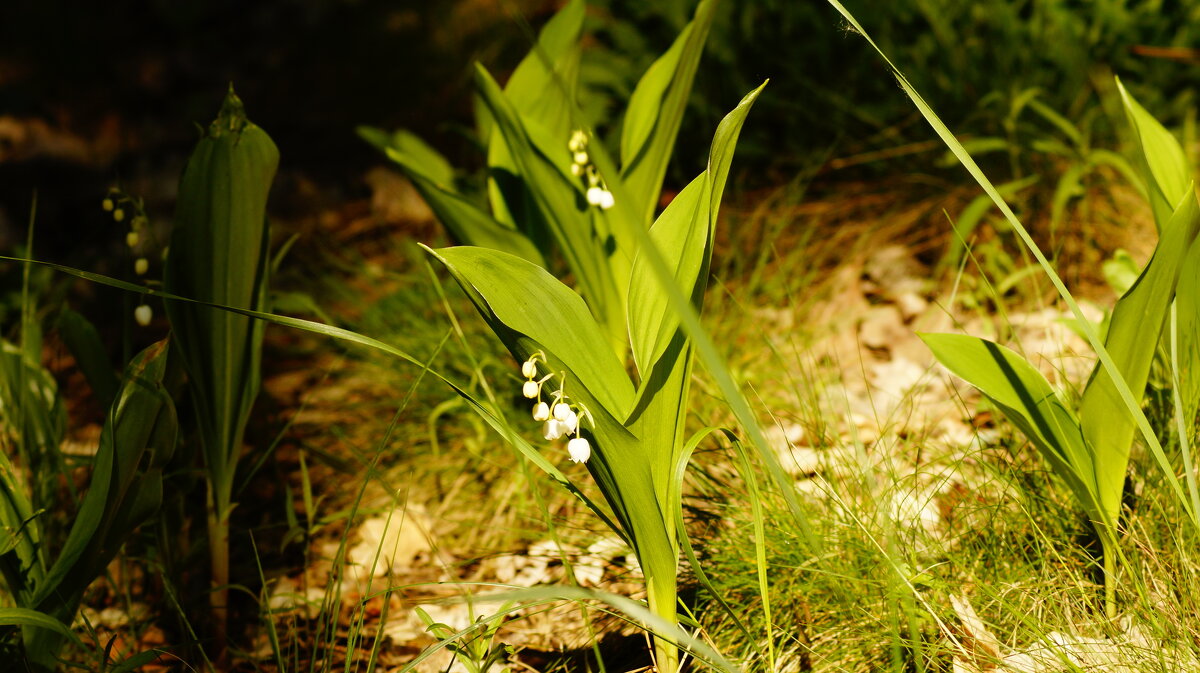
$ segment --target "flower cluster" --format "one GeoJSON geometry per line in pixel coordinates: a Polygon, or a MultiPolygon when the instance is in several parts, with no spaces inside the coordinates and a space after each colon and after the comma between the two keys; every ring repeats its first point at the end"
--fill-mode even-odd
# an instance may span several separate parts
{"type": "Polygon", "coordinates": [[[599,207],[604,210],[611,208],[615,203],[613,194],[606,189],[595,166],[591,161],[587,152],[588,136],[583,130],[575,130],[568,143],[568,148],[572,155],[571,174],[577,177],[585,177],[587,182],[586,199],[590,205],[599,207]]]}
{"type": "MultiPolygon", "coordinates": [[[[125,235],[125,242],[135,256],[133,267],[134,273],[138,276],[144,276],[149,270],[149,260],[139,250],[143,245],[143,232],[148,229],[149,220],[145,213],[144,204],[140,198],[135,198],[123,192],[119,188],[113,187],[108,192],[101,204],[102,209],[112,215],[114,221],[120,223],[128,220],[129,228],[125,235]]],[[[145,303],[137,307],[134,312],[135,321],[142,326],[149,326],[153,315],[152,308],[145,303]]]]}
{"type": "Polygon", "coordinates": [[[551,403],[542,400],[542,385],[555,378],[555,374],[551,372],[538,380],[538,362],[546,363],[542,353],[536,353],[522,364],[521,370],[526,380],[521,388],[524,398],[537,400],[532,410],[532,416],[535,421],[543,422],[543,436],[548,441],[553,441],[565,436],[575,436],[568,441],[567,449],[571,461],[578,463],[586,462],[592,453],[588,440],[579,434],[581,420],[585,418],[595,423],[587,409],[581,405],[572,404],[564,391],[565,375],[558,375],[560,386],[551,396],[551,403]]]}

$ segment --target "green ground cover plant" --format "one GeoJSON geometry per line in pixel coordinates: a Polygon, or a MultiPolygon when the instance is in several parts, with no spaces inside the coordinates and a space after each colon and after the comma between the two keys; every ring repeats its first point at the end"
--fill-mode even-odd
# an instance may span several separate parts
{"type": "MultiPolygon", "coordinates": [[[[231,88],[215,120],[209,125],[184,169],[162,284],[166,292],[224,306],[263,310],[268,286],[269,236],[266,221],[266,201],[278,164],[278,150],[265,132],[248,120],[242,104],[231,88]]],[[[208,479],[208,535],[213,589],[211,596],[218,653],[224,653],[229,584],[229,516],[234,505],[232,497],[246,423],[259,388],[263,322],[237,314],[193,304],[167,302],[166,309],[182,364],[188,376],[189,391],[208,479]]]]}
{"type": "Polygon", "coordinates": [[[627,279],[636,250],[630,227],[648,227],[654,219],[664,179],[717,1],[704,0],[670,48],[646,70],[627,103],[620,134],[620,165],[608,155],[607,144],[590,129],[581,112],[579,78],[585,7],[583,0],[572,0],[547,23],[536,42],[502,89],[483,66],[476,67],[477,125],[482,147],[486,148],[488,212],[457,191],[455,172],[447,160],[410,132],[362,128],[360,134],[378,147],[407,174],[449,232],[461,243],[505,251],[542,266],[555,263],[561,253],[596,319],[615,346],[625,343],[627,279]]]}

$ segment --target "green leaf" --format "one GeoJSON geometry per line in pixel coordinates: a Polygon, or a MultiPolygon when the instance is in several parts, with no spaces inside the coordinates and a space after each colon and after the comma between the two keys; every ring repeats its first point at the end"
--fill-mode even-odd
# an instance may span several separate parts
{"type": "Polygon", "coordinates": [[[717,0],[701,0],[692,19],[673,44],[647,71],[636,87],[626,112],[621,141],[622,178],[643,223],[652,221],[661,188],[717,4],[717,0]]]}
{"type": "Polygon", "coordinates": [[[603,327],[613,349],[625,341],[624,308],[614,277],[614,269],[627,268],[628,260],[632,260],[632,253],[624,247],[631,242],[608,236],[598,236],[591,213],[596,209],[588,207],[579,191],[581,187],[564,172],[568,161],[565,136],[562,143],[561,161],[554,161],[539,150],[534,138],[538,131],[532,131],[485,69],[477,67],[476,78],[479,91],[495,120],[497,133],[507,145],[523,179],[529,186],[537,207],[576,278],[593,314],[603,327]]]}
{"type": "Polygon", "coordinates": [[[0,612],[0,625],[11,626],[30,627],[50,631],[77,644],[83,645],[66,625],[50,616],[40,612],[26,608],[14,607],[1,607],[0,612]]]}
{"type": "MultiPolygon", "coordinates": [[[[169,293],[227,306],[251,309],[263,309],[266,295],[269,255],[269,234],[266,224],[266,203],[279,161],[278,149],[266,133],[247,119],[240,100],[231,91],[214,121],[194,149],[183,171],[164,273],[164,287],[169,293]]],[[[230,508],[230,494],[248,415],[259,388],[262,323],[225,311],[215,311],[198,305],[167,302],[165,307],[188,380],[208,473],[213,485],[214,505],[218,519],[224,519],[230,508]]]]}
{"type": "Polygon", "coordinates": [[[468,245],[492,248],[522,257],[533,263],[544,266],[545,262],[540,251],[526,236],[513,227],[497,220],[449,188],[450,183],[439,183],[408,156],[388,147],[386,151],[389,158],[396,162],[410,179],[414,186],[442,223],[458,241],[468,245]]]}
{"type": "MultiPolygon", "coordinates": [[[[664,260],[673,267],[671,271],[676,282],[697,308],[701,307],[707,271],[711,256],[716,219],[738,136],[750,109],[766,83],[746,96],[722,121],[714,135],[707,169],[679,193],[650,229],[650,237],[664,260]]],[[[669,308],[669,297],[643,255],[635,258],[630,278],[627,304],[629,331],[635,363],[642,376],[646,377],[679,328],[679,316],[669,308]]]]}
{"type": "MultiPolygon", "coordinates": [[[[1144,391],[1163,328],[1166,323],[1185,257],[1200,231],[1200,208],[1189,184],[1165,227],[1153,257],[1129,291],[1117,302],[1110,319],[1105,346],[1130,390],[1140,395],[1144,391]]],[[[1115,521],[1118,514],[1130,449],[1136,429],[1134,418],[1127,410],[1107,369],[1098,364],[1084,392],[1079,413],[1085,437],[1095,452],[1098,493],[1106,514],[1115,521]]]]}
{"type": "MultiPolygon", "coordinates": [[[[521,120],[528,124],[543,127],[551,137],[558,138],[559,151],[565,156],[567,139],[572,127],[572,117],[578,84],[581,51],[580,47],[585,9],[584,0],[570,0],[543,28],[535,45],[513,72],[503,91],[521,120]]],[[[487,131],[488,194],[496,220],[515,225],[535,240],[540,239],[539,216],[529,192],[538,188],[529,182],[530,176],[524,173],[518,160],[512,156],[513,148],[495,133],[487,131]]],[[[488,118],[495,124],[495,109],[489,109],[488,118]]]]}
{"type": "Polygon", "coordinates": [[[1183,263],[1177,287],[1176,301],[1178,345],[1178,357],[1176,363],[1179,371],[1181,404],[1184,412],[1183,416],[1185,431],[1195,435],[1197,415],[1200,411],[1200,238],[1191,246],[1183,263]]]}
{"type": "Polygon", "coordinates": [[[493,328],[502,338],[509,331],[528,337],[563,363],[611,414],[620,418],[632,405],[634,394],[632,385],[581,297],[542,268],[509,254],[483,248],[455,247],[429,251],[447,268],[473,299],[493,328]]]}
{"type": "Polygon", "coordinates": [[[1042,375],[1031,365],[1013,351],[993,342],[967,335],[945,334],[919,334],[936,359],[952,373],[979,389],[1015,425],[1025,434],[1055,471],[1071,488],[1081,505],[1098,525],[1115,525],[1115,518],[1108,518],[1100,507],[1095,488],[1095,467],[1076,416],[1065,406],[1042,375]]]}
{"type": "Polygon", "coordinates": [[[405,129],[397,129],[390,134],[380,129],[365,126],[361,126],[356,129],[359,136],[379,149],[390,155],[394,153],[413,165],[419,167],[422,173],[432,182],[449,187],[454,184],[455,171],[448,160],[418,136],[405,129]]]}
{"type": "Polygon", "coordinates": [[[1175,206],[1189,188],[1191,178],[1186,156],[1178,142],[1157,120],[1138,103],[1117,78],[1116,82],[1140,151],[1137,156],[1137,162],[1142,172],[1158,229],[1161,231],[1171,216],[1175,206]]]}
{"type": "Polygon", "coordinates": [[[91,388],[96,401],[103,408],[108,408],[116,395],[119,383],[100,337],[94,326],[80,314],[64,306],[56,323],[59,333],[91,388]]]}
{"type": "Polygon", "coordinates": [[[90,485],[55,563],[38,588],[34,601],[42,611],[53,612],[64,606],[72,615],[79,596],[105,569],[133,530],[157,511],[162,492],[161,473],[174,450],[177,430],[174,404],[163,387],[169,345],[165,340],[151,345],[130,363],[121,390],[110,411],[108,421],[102,431],[90,485]]]}
{"type": "Polygon", "coordinates": [[[654,609],[674,612],[677,551],[673,537],[673,512],[665,518],[660,500],[667,483],[654,480],[654,465],[665,464],[670,469],[671,447],[647,443],[629,431],[621,422],[633,402],[634,390],[620,361],[614,356],[580,297],[540,268],[516,257],[492,250],[461,247],[430,251],[454,276],[500,339],[518,359],[523,360],[535,353],[543,354],[550,372],[564,375],[556,380],[573,402],[586,408],[594,422],[582,423],[596,441],[587,466],[621,526],[616,530],[630,542],[647,575],[654,609]]]}

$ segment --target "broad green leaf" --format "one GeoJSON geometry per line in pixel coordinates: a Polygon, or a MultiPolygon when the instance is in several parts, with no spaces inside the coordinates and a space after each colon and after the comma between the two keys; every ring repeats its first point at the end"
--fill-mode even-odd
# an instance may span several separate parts
{"type": "Polygon", "coordinates": [[[580,49],[586,6],[584,0],[569,0],[543,28],[534,47],[518,65],[504,87],[504,93],[512,102],[522,119],[533,120],[555,133],[563,136],[564,148],[567,134],[571,129],[571,117],[578,77],[580,49]]]}
{"type": "Polygon", "coordinates": [[[627,109],[621,140],[622,179],[643,223],[652,221],[663,181],[717,4],[717,0],[701,0],[691,21],[668,51],[653,64],[636,87],[627,109]]]}
{"type": "Polygon", "coordinates": [[[1001,410],[1004,415],[1025,434],[1055,471],[1070,487],[1083,507],[1097,524],[1112,525],[1116,521],[1105,516],[1096,497],[1093,462],[1077,418],[1062,402],[1042,375],[1019,355],[999,344],[972,336],[951,334],[919,334],[937,360],[952,373],[976,387],[1001,410]]]}
{"type": "Polygon", "coordinates": [[[392,151],[419,169],[421,173],[434,183],[448,188],[454,184],[455,173],[453,167],[447,159],[419,137],[406,129],[397,129],[390,134],[380,129],[362,126],[356,130],[359,136],[390,156],[392,151]]]}
{"type": "MultiPolygon", "coordinates": [[[[279,161],[278,149],[264,131],[248,120],[240,100],[230,91],[216,119],[197,144],[183,171],[164,275],[164,288],[170,293],[222,305],[251,309],[263,308],[267,288],[269,234],[265,219],[267,198],[279,161]]],[[[198,305],[167,302],[165,307],[188,380],[207,468],[212,481],[217,518],[225,518],[245,426],[259,387],[262,323],[224,311],[215,311],[198,305]]]]}
{"type": "Polygon", "coordinates": [[[6,552],[0,556],[0,570],[3,574],[9,594],[19,601],[24,602],[45,571],[45,565],[40,528],[28,490],[28,486],[20,476],[5,450],[0,452],[0,526],[4,531],[6,552]],[[16,551],[11,556],[7,551],[16,551]]]}
{"type": "Polygon", "coordinates": [[[1143,173],[1148,195],[1155,215],[1156,225],[1161,232],[1186,190],[1190,190],[1191,177],[1186,157],[1177,140],[1148,112],[1141,106],[1125,88],[1118,77],[1117,84],[1128,117],[1138,144],[1137,162],[1143,173]]]}
{"type": "Polygon", "coordinates": [[[464,244],[501,250],[544,266],[545,262],[540,252],[526,236],[514,228],[495,219],[448,187],[452,183],[438,183],[407,156],[389,147],[385,153],[400,166],[437,217],[456,239],[464,244]]]}
{"type": "Polygon", "coordinates": [[[563,141],[562,161],[555,161],[539,152],[523,120],[492,78],[481,66],[476,71],[478,88],[496,122],[495,135],[506,143],[522,177],[527,183],[538,208],[573,273],[591,310],[605,330],[614,351],[625,338],[623,303],[611,269],[618,268],[620,258],[632,255],[620,246],[629,244],[618,239],[597,237],[590,214],[592,210],[580,196],[577,182],[569,180],[564,172],[567,160],[566,137],[563,141]]]}
{"type": "Polygon", "coordinates": [[[654,480],[653,467],[658,462],[670,463],[671,448],[649,444],[626,429],[620,422],[633,402],[633,386],[589,314],[581,298],[542,269],[506,253],[478,248],[459,247],[430,251],[455,277],[493,330],[519,360],[541,351],[552,371],[566,376],[563,389],[575,404],[582,404],[596,421],[594,427],[585,421],[582,427],[594,437],[594,449],[587,466],[644,567],[653,595],[666,600],[673,616],[677,552],[673,536],[674,528],[662,514],[659,483],[654,480]]]}
{"type": "MultiPolygon", "coordinates": [[[[535,45],[513,72],[503,90],[521,120],[528,124],[538,124],[559,140],[560,150],[565,156],[567,139],[573,126],[572,121],[579,75],[580,47],[585,9],[584,0],[570,0],[543,28],[535,45]]],[[[540,239],[537,219],[539,215],[528,191],[537,189],[512,155],[513,149],[496,133],[489,131],[487,135],[488,193],[494,215],[498,221],[511,223],[536,240],[540,239]]],[[[495,111],[489,108],[487,118],[495,123],[495,111]]]]}
{"type": "MultiPolygon", "coordinates": [[[[704,257],[710,253],[707,220],[707,202],[708,182],[706,173],[702,173],[684,188],[665,209],[649,232],[651,239],[671,268],[673,277],[686,296],[696,299],[693,292],[704,257]]],[[[633,357],[640,375],[646,379],[678,329],[679,319],[668,307],[668,297],[640,255],[634,261],[628,296],[628,320],[633,357]]]]}
{"type": "Polygon", "coordinates": [[[77,644],[81,644],[79,640],[64,623],[52,617],[37,611],[26,608],[14,607],[0,607],[0,626],[11,626],[30,627],[50,631],[77,644]]]}
{"type": "Polygon", "coordinates": [[[497,220],[463,197],[454,188],[454,171],[448,161],[416,136],[404,130],[399,130],[390,135],[376,129],[361,126],[358,130],[359,135],[379,148],[404,171],[419,193],[453,237],[463,244],[497,249],[517,255],[539,265],[545,264],[542,254],[533,243],[512,224],[497,220]]]}
{"type": "Polygon", "coordinates": [[[431,251],[447,268],[473,299],[502,339],[506,329],[531,338],[564,363],[600,403],[614,416],[621,417],[632,405],[634,391],[621,363],[616,357],[581,297],[542,268],[509,254],[483,248],[455,247],[431,251]]]}
{"type": "MultiPolygon", "coordinates": [[[[166,341],[151,346],[131,363],[124,383],[110,411],[109,420],[102,432],[99,449],[94,459],[90,485],[78,508],[65,542],[49,571],[35,582],[32,594],[19,596],[23,605],[58,621],[71,623],[86,588],[103,573],[133,530],[158,509],[162,494],[161,473],[174,448],[176,427],[173,402],[162,386],[167,350],[166,341]]],[[[62,632],[26,626],[23,630],[24,649],[30,660],[45,670],[53,670],[64,639],[62,632]]]]}
{"type": "Polygon", "coordinates": [[[1181,405],[1184,412],[1183,418],[1185,430],[1195,437],[1196,420],[1200,409],[1200,238],[1191,246],[1183,263],[1177,287],[1176,301],[1178,346],[1177,366],[1179,374],[1181,405]]]}
{"type": "Polygon", "coordinates": [[[80,314],[68,308],[63,308],[57,322],[58,331],[88,383],[96,402],[103,408],[108,408],[115,398],[119,383],[100,337],[94,326],[80,314]]]}
{"type": "MultiPolygon", "coordinates": [[[[1185,257],[1200,231],[1200,207],[1189,183],[1165,226],[1154,256],[1129,291],[1117,302],[1110,319],[1105,345],[1129,389],[1140,394],[1144,390],[1175,292],[1185,257]]],[[[1095,453],[1096,479],[1099,497],[1107,515],[1115,521],[1118,514],[1130,449],[1136,428],[1132,415],[1128,413],[1107,369],[1098,365],[1084,392],[1079,413],[1085,437],[1095,453]]]]}
{"type": "MultiPolygon", "coordinates": [[[[712,239],[719,207],[738,136],[749,110],[766,83],[748,95],[723,119],[714,136],[707,169],[679,193],[650,229],[650,237],[662,257],[669,264],[676,283],[699,309],[706,279],[701,277],[707,270],[712,252],[712,239]]],[[[679,316],[669,309],[669,297],[643,256],[639,255],[634,262],[630,278],[627,304],[630,339],[635,362],[642,376],[647,377],[654,364],[673,338],[679,326],[679,316]]]]}
{"type": "Polygon", "coordinates": [[[54,608],[64,606],[73,614],[75,606],[72,602],[102,573],[132,531],[157,510],[162,491],[161,474],[174,449],[177,429],[174,404],[162,385],[168,353],[167,341],[161,341],[152,345],[136,357],[127,368],[125,379],[102,433],[89,488],[82,501],[65,543],[44,582],[39,585],[34,601],[41,610],[51,612],[54,608]]]}
{"type": "Polygon", "coordinates": [[[668,50],[652,63],[637,84],[630,98],[622,126],[620,146],[620,156],[625,164],[629,164],[644,147],[658,121],[663,98],[672,83],[684,49],[693,30],[693,26],[690,22],[684,28],[668,50]]]}

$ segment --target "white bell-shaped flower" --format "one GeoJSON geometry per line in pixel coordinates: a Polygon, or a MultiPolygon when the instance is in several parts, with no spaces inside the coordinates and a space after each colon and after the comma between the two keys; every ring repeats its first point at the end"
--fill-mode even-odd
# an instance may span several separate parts
{"type": "Polygon", "coordinates": [[[593,206],[600,206],[604,199],[605,190],[598,186],[593,186],[588,189],[585,196],[588,203],[593,206]]]}
{"type": "Polygon", "coordinates": [[[573,153],[573,163],[577,165],[585,165],[589,163],[589,158],[588,154],[584,151],[577,151],[573,153]]]}
{"type": "Polygon", "coordinates": [[[134,267],[136,275],[141,276],[147,273],[149,268],[149,264],[147,259],[145,257],[136,259],[134,267]]]}
{"type": "Polygon", "coordinates": [[[139,325],[144,327],[150,325],[153,314],[152,307],[146,304],[142,304],[135,308],[134,314],[135,320],[139,325]]]}
{"type": "Polygon", "coordinates": [[[565,428],[562,423],[554,419],[548,419],[543,426],[543,436],[548,441],[553,441],[559,439],[564,433],[565,428]]]}
{"type": "Polygon", "coordinates": [[[581,165],[576,163],[572,163],[570,169],[571,174],[576,177],[581,177],[584,173],[584,167],[581,165]]]}
{"type": "Polygon", "coordinates": [[[560,401],[554,405],[552,410],[552,414],[555,420],[562,422],[565,422],[569,416],[573,415],[569,405],[560,401]]]}
{"type": "Polygon", "coordinates": [[[547,421],[550,417],[550,411],[548,405],[544,402],[539,402],[533,407],[532,416],[535,421],[547,421]]]}
{"type": "MultiPolygon", "coordinates": [[[[126,240],[127,246],[131,248],[135,248],[138,246],[140,239],[139,233],[135,231],[131,231],[126,234],[126,240]]],[[[118,213],[122,212],[119,208],[116,212],[118,213]]]]}
{"type": "Polygon", "coordinates": [[[574,433],[578,427],[578,416],[574,411],[570,411],[565,418],[559,421],[564,424],[567,429],[567,434],[574,433]]]}
{"type": "Polygon", "coordinates": [[[606,210],[612,208],[615,203],[613,193],[605,189],[601,194],[600,200],[598,204],[601,209],[606,210]]]}
{"type": "Polygon", "coordinates": [[[540,385],[535,381],[532,380],[524,382],[522,389],[523,396],[529,399],[533,399],[538,396],[540,389],[540,385]]]}
{"type": "Polygon", "coordinates": [[[587,144],[587,138],[586,133],[582,130],[575,130],[570,137],[568,144],[568,148],[573,152],[578,152],[583,150],[587,144]]]}
{"type": "Polygon", "coordinates": [[[576,437],[568,442],[567,448],[569,455],[571,461],[577,463],[586,463],[590,456],[591,452],[590,444],[587,439],[580,437],[576,437]]]}
{"type": "Polygon", "coordinates": [[[537,374],[536,363],[531,359],[523,363],[521,370],[523,375],[528,379],[533,379],[537,374]]]}

